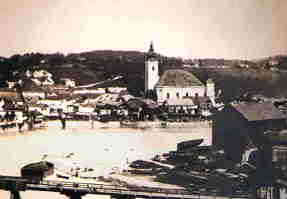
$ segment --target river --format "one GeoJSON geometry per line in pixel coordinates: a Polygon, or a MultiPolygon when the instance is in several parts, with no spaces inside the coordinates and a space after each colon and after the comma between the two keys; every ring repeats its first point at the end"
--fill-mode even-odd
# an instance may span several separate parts
{"type": "MultiPolygon", "coordinates": [[[[141,158],[149,158],[158,153],[167,152],[171,150],[176,150],[176,143],[192,139],[197,139],[202,137],[207,138],[210,136],[208,129],[204,128],[189,129],[185,128],[177,129],[147,129],[143,130],[137,129],[113,128],[108,128],[104,129],[98,128],[91,129],[89,122],[67,122],[67,130],[60,130],[60,121],[48,122],[48,127],[44,129],[21,133],[16,132],[16,130],[0,135],[0,153],[1,157],[0,170],[0,175],[20,175],[20,169],[22,166],[35,161],[39,161],[46,153],[48,156],[56,155],[61,156],[66,154],[73,153],[80,160],[82,165],[94,168],[100,172],[104,172],[108,168],[120,165],[126,160],[131,161],[141,158]]],[[[64,199],[68,197],[57,193],[26,191],[20,193],[23,199],[64,199]]],[[[110,198],[106,196],[86,195],[83,199],[110,198]]],[[[1,199],[9,198],[9,193],[1,190],[0,195],[1,199]]]]}

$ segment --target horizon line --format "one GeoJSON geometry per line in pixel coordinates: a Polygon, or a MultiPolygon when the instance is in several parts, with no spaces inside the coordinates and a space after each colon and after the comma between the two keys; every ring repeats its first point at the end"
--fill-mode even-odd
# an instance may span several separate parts
{"type": "MultiPolygon", "coordinates": [[[[40,50],[41,51],[29,51],[20,53],[16,53],[9,55],[11,56],[6,56],[0,55],[1,58],[9,59],[10,58],[13,56],[18,55],[22,56],[26,54],[37,54],[37,53],[45,55],[58,54],[56,53],[62,54],[65,56],[71,55],[72,54],[76,54],[87,53],[97,51],[114,51],[131,52],[135,52],[146,53],[149,51],[145,51],[133,49],[123,49],[125,50],[119,49],[110,49],[106,48],[108,49],[96,49],[92,50],[92,49],[83,50],[66,52],[56,51],[50,52],[48,51],[44,52],[40,50]]],[[[238,60],[253,61],[265,59],[272,58],[280,56],[287,56],[287,54],[281,53],[270,55],[263,56],[255,58],[239,58],[241,57],[236,58],[216,57],[195,57],[191,56],[175,55],[165,55],[160,53],[154,52],[157,54],[164,57],[180,58],[184,60],[189,59],[215,59],[234,60],[238,60]]]]}

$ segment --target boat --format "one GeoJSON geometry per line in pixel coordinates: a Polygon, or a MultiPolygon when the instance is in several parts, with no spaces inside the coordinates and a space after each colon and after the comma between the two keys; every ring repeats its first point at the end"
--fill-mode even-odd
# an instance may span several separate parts
{"type": "Polygon", "coordinates": [[[120,124],[121,127],[134,128],[138,128],[138,122],[132,121],[127,121],[129,120],[125,121],[121,121],[120,124]]]}
{"type": "Polygon", "coordinates": [[[68,179],[71,177],[72,177],[72,176],[64,172],[58,171],[60,170],[56,170],[55,174],[56,172],[56,176],[57,178],[68,179]]]}
{"type": "Polygon", "coordinates": [[[203,143],[204,139],[195,139],[197,140],[193,140],[181,142],[177,144],[177,150],[178,152],[182,152],[194,147],[198,146],[203,143]]]}

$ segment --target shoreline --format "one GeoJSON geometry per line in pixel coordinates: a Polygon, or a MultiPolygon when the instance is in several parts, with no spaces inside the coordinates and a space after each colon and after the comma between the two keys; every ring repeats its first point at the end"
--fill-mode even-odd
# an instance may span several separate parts
{"type": "Polygon", "coordinates": [[[8,136],[25,135],[30,134],[34,132],[44,132],[51,129],[61,132],[77,131],[82,128],[89,132],[90,131],[98,130],[99,132],[107,130],[112,130],[121,131],[129,129],[138,130],[140,131],[161,129],[165,130],[184,129],[200,128],[207,129],[212,129],[212,121],[203,121],[181,122],[174,122],[152,121],[148,121],[128,122],[132,125],[125,125],[120,121],[116,121],[104,122],[94,121],[93,126],[90,121],[86,121],[66,120],[66,129],[61,129],[61,122],[58,120],[50,120],[44,122],[44,125],[36,127],[32,130],[28,130],[27,124],[23,125],[22,132],[19,132],[17,126],[9,128],[5,130],[0,130],[0,138],[8,136]]]}

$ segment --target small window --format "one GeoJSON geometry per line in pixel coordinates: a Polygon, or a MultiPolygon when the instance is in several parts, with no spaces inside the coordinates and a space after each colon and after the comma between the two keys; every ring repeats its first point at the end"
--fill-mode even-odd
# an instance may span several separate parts
{"type": "Polygon", "coordinates": [[[155,69],[153,65],[152,70],[153,72],[155,69]]]}
{"type": "Polygon", "coordinates": [[[167,99],[171,98],[170,97],[170,93],[167,93],[167,99]]]}
{"type": "Polygon", "coordinates": [[[187,91],[186,93],[186,97],[188,97],[189,96],[187,91]]]}
{"type": "Polygon", "coordinates": [[[179,97],[179,93],[177,91],[176,95],[178,99],[179,97]]]}

